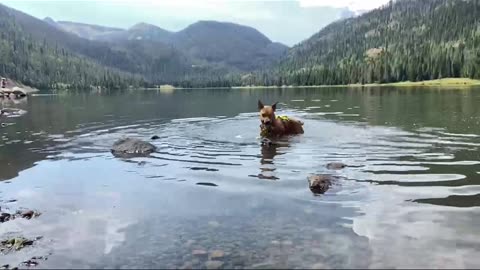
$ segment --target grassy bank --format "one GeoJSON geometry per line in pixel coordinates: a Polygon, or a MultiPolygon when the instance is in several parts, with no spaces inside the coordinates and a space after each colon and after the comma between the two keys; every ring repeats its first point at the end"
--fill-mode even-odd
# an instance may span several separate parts
{"type": "Polygon", "coordinates": [[[415,82],[409,82],[411,81],[383,84],[372,84],[366,86],[384,86],[409,87],[430,86],[480,86],[480,80],[476,80],[468,78],[445,78],[443,79],[431,80],[415,82]]]}
{"type": "Polygon", "coordinates": [[[414,82],[407,81],[405,82],[385,83],[363,84],[335,85],[327,85],[305,86],[284,86],[280,87],[276,86],[244,86],[233,87],[231,88],[238,89],[267,88],[291,88],[295,87],[310,88],[315,88],[348,87],[383,87],[387,86],[396,87],[447,87],[460,86],[464,87],[475,86],[480,86],[480,80],[476,80],[468,78],[446,78],[442,79],[414,82]]]}

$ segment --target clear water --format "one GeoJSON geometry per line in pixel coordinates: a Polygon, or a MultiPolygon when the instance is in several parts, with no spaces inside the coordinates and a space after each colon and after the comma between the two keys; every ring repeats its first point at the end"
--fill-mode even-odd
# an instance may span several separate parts
{"type": "Polygon", "coordinates": [[[217,258],[224,268],[308,268],[312,267],[349,268],[407,267],[468,268],[480,267],[480,230],[478,226],[480,219],[480,89],[345,89],[339,88],[307,89],[296,88],[280,90],[206,90],[136,91],[108,94],[70,94],[34,96],[17,104],[4,101],[3,106],[21,108],[29,113],[15,118],[2,118],[3,123],[11,124],[0,129],[0,206],[4,209],[30,208],[43,212],[40,217],[30,220],[19,219],[0,224],[0,239],[19,235],[27,237],[44,236],[34,246],[0,256],[0,263],[15,265],[34,256],[49,256],[36,268],[179,268],[183,267],[204,268],[212,250],[223,250],[223,257],[217,258]],[[258,98],[267,103],[280,102],[280,114],[295,116],[305,121],[305,134],[281,142],[278,146],[261,147],[259,137],[259,124],[256,108],[258,98]],[[115,140],[127,136],[148,140],[155,134],[161,138],[153,142],[159,150],[148,158],[117,159],[108,151],[115,140]],[[325,173],[343,176],[324,196],[313,196],[308,187],[307,176],[325,173]],[[329,171],[325,165],[333,160],[345,163],[350,166],[340,171],[329,171]],[[216,183],[217,187],[199,186],[198,182],[216,183]],[[198,250],[206,251],[208,255],[197,255],[198,250]]]}

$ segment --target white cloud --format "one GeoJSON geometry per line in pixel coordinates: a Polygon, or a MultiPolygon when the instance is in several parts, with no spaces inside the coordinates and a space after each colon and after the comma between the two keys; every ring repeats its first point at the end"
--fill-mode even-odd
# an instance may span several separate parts
{"type": "MultiPolygon", "coordinates": [[[[150,23],[171,31],[178,31],[199,20],[209,20],[226,21],[254,27],[271,39],[289,45],[293,45],[307,38],[331,22],[342,17],[343,11],[340,7],[360,5],[362,7],[367,1],[359,2],[354,5],[352,1],[338,0],[323,1],[309,0],[0,0],[4,4],[23,11],[39,18],[50,17],[56,20],[71,21],[127,28],[139,22],[150,23]]],[[[368,6],[377,7],[372,1],[368,1],[368,6]]]]}
{"type": "Polygon", "coordinates": [[[342,8],[346,7],[353,11],[364,10],[369,10],[377,8],[387,3],[389,0],[299,0],[301,7],[331,7],[342,8]]]}
{"type": "MultiPolygon", "coordinates": [[[[139,6],[140,5],[153,7],[160,6],[180,8],[210,9],[214,8],[223,8],[225,4],[237,3],[244,2],[242,3],[255,2],[280,2],[284,1],[286,2],[290,1],[299,2],[301,7],[331,7],[342,8],[347,7],[353,10],[368,10],[376,8],[388,2],[388,0],[105,0],[101,2],[107,2],[119,4],[131,4],[139,6]]],[[[96,2],[99,0],[48,0],[52,2],[56,1],[61,2],[96,2]]],[[[27,0],[33,2],[43,2],[46,0],[27,0]]]]}

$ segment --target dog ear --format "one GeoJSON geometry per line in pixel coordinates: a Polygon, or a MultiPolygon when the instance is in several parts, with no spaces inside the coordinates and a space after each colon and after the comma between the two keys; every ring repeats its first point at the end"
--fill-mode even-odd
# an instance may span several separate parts
{"type": "Polygon", "coordinates": [[[276,107],[278,103],[279,102],[276,102],[271,106],[274,111],[276,111],[276,107]]]}
{"type": "Polygon", "coordinates": [[[259,100],[258,101],[258,109],[260,110],[264,108],[264,104],[259,100]]]}

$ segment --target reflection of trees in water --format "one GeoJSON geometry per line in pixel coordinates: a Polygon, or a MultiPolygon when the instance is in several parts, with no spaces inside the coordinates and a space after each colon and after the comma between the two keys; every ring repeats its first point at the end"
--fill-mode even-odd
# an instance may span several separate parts
{"type": "Polygon", "coordinates": [[[362,88],[332,88],[308,89],[298,88],[280,91],[277,96],[265,98],[268,100],[275,99],[288,104],[281,107],[288,107],[302,109],[313,106],[321,108],[308,110],[308,112],[341,112],[349,114],[359,114],[359,118],[345,117],[338,115],[331,115],[321,116],[324,118],[343,121],[364,121],[372,125],[386,125],[404,128],[410,130],[419,126],[438,127],[457,132],[465,132],[466,128],[473,131],[467,133],[480,133],[480,125],[478,125],[478,115],[480,115],[480,106],[478,106],[478,88],[430,87],[366,87],[362,88]],[[289,102],[293,99],[304,99],[304,102],[289,102]],[[331,100],[339,100],[332,104],[331,100]]]}
{"type": "MultiPolygon", "coordinates": [[[[32,152],[30,149],[31,148],[43,147],[43,143],[35,143],[24,145],[23,142],[19,142],[6,145],[0,146],[0,181],[7,180],[17,177],[19,172],[33,167],[35,163],[46,158],[47,154],[43,153],[32,152]]],[[[11,138],[10,140],[16,140],[15,138],[11,138]]],[[[4,140],[2,144],[6,142],[4,140]]]]}
{"type": "MultiPolygon", "coordinates": [[[[477,103],[475,91],[468,88],[457,89],[447,88],[393,88],[389,89],[376,87],[359,90],[356,104],[360,106],[360,113],[370,124],[379,125],[383,125],[387,123],[394,126],[408,128],[406,129],[414,128],[416,124],[420,124],[424,126],[437,127],[452,129],[465,128],[470,121],[477,121],[476,118],[480,112],[480,108],[477,103]],[[465,125],[459,126],[459,122],[465,123],[465,125]]],[[[470,125],[474,127],[479,125],[470,125]]]]}
{"type": "MultiPolygon", "coordinates": [[[[26,135],[22,126],[16,128],[16,124],[24,115],[19,117],[9,118],[4,115],[0,117],[0,121],[2,125],[0,128],[0,181],[10,179],[18,176],[18,172],[33,166],[34,162],[44,158],[47,155],[31,153],[28,148],[39,146],[39,144],[31,144],[27,146],[23,142],[25,139],[26,135]]],[[[0,98],[0,109],[9,108],[16,108],[26,110],[27,104],[27,98],[22,98],[18,99],[2,97],[4,98],[0,98]]]]}

